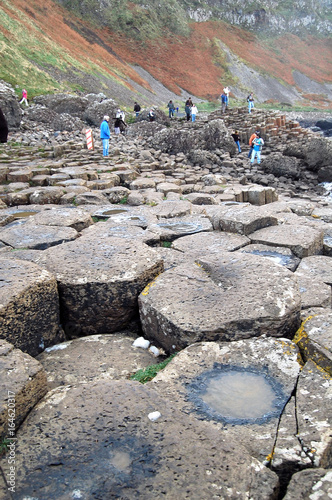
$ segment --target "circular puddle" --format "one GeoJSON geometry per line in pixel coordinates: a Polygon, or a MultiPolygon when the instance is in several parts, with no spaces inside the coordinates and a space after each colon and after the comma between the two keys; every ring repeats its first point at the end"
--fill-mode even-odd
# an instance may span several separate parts
{"type": "Polygon", "coordinates": [[[195,404],[195,410],[209,419],[212,419],[238,425],[251,423],[262,424],[272,417],[276,417],[280,415],[288,399],[283,393],[281,384],[267,373],[267,370],[259,370],[255,368],[245,368],[233,366],[225,366],[219,365],[212,370],[201,375],[188,387],[188,398],[195,404]]]}

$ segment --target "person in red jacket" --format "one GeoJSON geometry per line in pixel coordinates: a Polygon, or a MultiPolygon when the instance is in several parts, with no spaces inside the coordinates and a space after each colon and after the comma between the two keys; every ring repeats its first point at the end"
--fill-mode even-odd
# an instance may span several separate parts
{"type": "Polygon", "coordinates": [[[248,155],[248,158],[251,158],[252,153],[253,149],[253,145],[252,143],[254,139],[258,137],[259,133],[259,131],[255,131],[251,136],[249,140],[249,144],[250,148],[248,155]]]}

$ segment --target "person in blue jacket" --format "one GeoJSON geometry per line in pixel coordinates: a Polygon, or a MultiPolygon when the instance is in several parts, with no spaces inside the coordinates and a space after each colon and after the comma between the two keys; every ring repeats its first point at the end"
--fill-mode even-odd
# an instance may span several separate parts
{"type": "Polygon", "coordinates": [[[108,156],[109,151],[109,147],[110,131],[108,123],[109,119],[109,115],[105,115],[101,124],[100,129],[100,138],[102,139],[103,147],[103,155],[104,157],[108,156]]]}

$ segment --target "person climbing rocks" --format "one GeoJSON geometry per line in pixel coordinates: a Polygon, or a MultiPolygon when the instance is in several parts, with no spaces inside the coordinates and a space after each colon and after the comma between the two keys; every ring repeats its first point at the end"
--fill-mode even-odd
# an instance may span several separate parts
{"type": "Polygon", "coordinates": [[[191,108],[191,114],[192,122],[195,122],[197,113],[198,113],[198,110],[195,104],[193,104],[191,108]]]}
{"type": "Polygon", "coordinates": [[[26,89],[23,89],[22,92],[22,98],[19,103],[22,104],[24,102],[26,106],[29,106],[28,102],[27,93],[26,89]]]}
{"type": "Polygon", "coordinates": [[[252,91],[248,96],[247,98],[248,106],[248,112],[251,113],[251,111],[254,107],[254,99],[252,91]]]}
{"type": "Polygon", "coordinates": [[[171,119],[174,115],[175,108],[174,103],[170,100],[167,105],[169,112],[169,118],[171,119]]]}
{"type": "Polygon", "coordinates": [[[103,157],[107,157],[109,153],[109,147],[110,131],[108,121],[109,123],[109,116],[105,115],[101,124],[100,129],[100,138],[102,139],[103,149],[103,157]]]}
{"type": "Polygon", "coordinates": [[[234,141],[236,144],[238,148],[238,152],[241,153],[240,140],[239,132],[236,129],[235,132],[232,134],[230,135],[233,137],[234,141]]]}
{"type": "Polygon", "coordinates": [[[253,150],[253,144],[252,144],[254,139],[258,137],[259,133],[260,132],[256,130],[250,137],[249,142],[250,150],[249,148],[248,158],[252,158],[251,157],[253,150]]]}
{"type": "Polygon", "coordinates": [[[134,111],[137,118],[139,115],[139,113],[141,109],[140,105],[136,102],[134,104],[134,111]]]}
{"type": "Polygon", "coordinates": [[[257,156],[257,164],[260,164],[261,160],[261,154],[262,148],[264,144],[264,140],[260,137],[260,133],[258,133],[256,138],[254,139],[252,143],[253,145],[253,150],[251,158],[251,164],[253,164],[255,159],[255,156],[257,156]]]}

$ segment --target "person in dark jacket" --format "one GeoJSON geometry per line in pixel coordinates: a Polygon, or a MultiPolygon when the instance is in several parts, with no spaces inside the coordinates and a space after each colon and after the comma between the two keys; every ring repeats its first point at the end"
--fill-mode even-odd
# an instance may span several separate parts
{"type": "Polygon", "coordinates": [[[239,133],[236,129],[235,132],[232,134],[231,134],[238,148],[238,152],[241,153],[240,140],[239,133]]]}
{"type": "Polygon", "coordinates": [[[167,105],[167,106],[169,110],[169,118],[172,118],[174,115],[175,108],[174,104],[171,99],[168,104],[167,105]]]}
{"type": "Polygon", "coordinates": [[[8,126],[7,121],[0,107],[0,143],[5,143],[7,142],[8,134],[8,126]]]}
{"type": "Polygon", "coordinates": [[[134,111],[136,115],[137,118],[139,115],[139,113],[141,109],[140,105],[136,102],[134,104],[134,111]]]}
{"type": "Polygon", "coordinates": [[[193,105],[191,98],[192,97],[189,97],[186,102],[185,105],[185,110],[187,121],[189,121],[191,117],[191,109],[193,105]]]}

